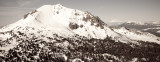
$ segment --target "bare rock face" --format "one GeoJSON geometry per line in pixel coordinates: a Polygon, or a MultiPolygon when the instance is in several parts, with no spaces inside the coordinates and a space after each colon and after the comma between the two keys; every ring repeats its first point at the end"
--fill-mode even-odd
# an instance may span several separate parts
{"type": "Polygon", "coordinates": [[[86,17],[83,17],[83,21],[87,22],[88,21],[92,22],[91,23],[91,25],[95,25],[96,27],[100,27],[101,29],[105,28],[103,26],[104,22],[97,16],[92,15],[87,11],[84,13],[87,14],[86,17]]]}
{"type": "Polygon", "coordinates": [[[80,25],[81,29],[83,26],[84,25],[80,25]]]}
{"type": "Polygon", "coordinates": [[[2,39],[4,38],[0,37],[0,41],[4,40],[2,39]]]}
{"type": "Polygon", "coordinates": [[[30,13],[31,14],[33,14],[37,12],[37,10],[35,10],[30,13]]]}
{"type": "Polygon", "coordinates": [[[37,12],[37,10],[35,10],[30,13],[28,13],[24,15],[24,19],[28,17],[29,14],[33,14],[37,12]]]}
{"type": "Polygon", "coordinates": [[[71,29],[75,29],[79,28],[79,25],[75,23],[70,23],[69,26],[71,29]]]}
{"type": "Polygon", "coordinates": [[[28,13],[24,15],[24,19],[26,19],[29,14],[30,13],[28,13]]]}

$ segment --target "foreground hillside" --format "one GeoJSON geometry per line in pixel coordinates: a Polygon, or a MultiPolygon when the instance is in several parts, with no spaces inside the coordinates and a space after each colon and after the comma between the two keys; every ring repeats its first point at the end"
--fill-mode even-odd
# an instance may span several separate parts
{"type": "Polygon", "coordinates": [[[1,42],[0,46],[4,46],[5,43],[10,44],[12,40],[15,37],[18,38],[16,42],[20,42],[17,46],[11,49],[9,49],[8,53],[6,53],[2,50],[1,49],[1,53],[3,53],[6,55],[0,57],[0,60],[8,62],[9,61],[21,61],[29,61],[36,62],[34,61],[41,62],[45,61],[65,62],[69,62],[73,61],[78,62],[76,61],[93,62],[111,62],[109,61],[118,62],[139,61],[149,61],[153,62],[160,61],[159,59],[160,53],[159,54],[160,49],[160,45],[158,44],[146,42],[138,41],[139,43],[139,45],[133,44],[132,43],[128,44],[119,42],[116,42],[109,37],[108,37],[103,40],[97,39],[87,39],[76,35],[77,39],[69,38],[64,38],[57,35],[53,35],[57,37],[53,38],[46,37],[50,40],[56,40],[54,41],[46,41],[36,38],[38,37],[28,38],[26,35],[26,39],[22,39],[18,37],[25,36],[25,34],[18,36],[17,35],[10,32],[14,37],[13,37],[5,41],[1,42]]]}

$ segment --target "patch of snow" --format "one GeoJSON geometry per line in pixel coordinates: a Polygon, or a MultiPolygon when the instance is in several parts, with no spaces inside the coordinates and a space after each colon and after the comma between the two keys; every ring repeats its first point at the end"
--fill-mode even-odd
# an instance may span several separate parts
{"type": "Polygon", "coordinates": [[[68,59],[66,55],[63,54],[62,57],[63,57],[66,62],[67,60],[68,59]]]}
{"type": "Polygon", "coordinates": [[[7,33],[5,34],[0,34],[0,39],[1,41],[6,40],[12,37],[11,34],[7,33]]]}
{"type": "Polygon", "coordinates": [[[106,53],[103,54],[104,59],[107,59],[106,56],[114,59],[115,60],[119,61],[120,62],[121,62],[121,61],[122,60],[117,57],[113,55],[106,53]]]}
{"type": "Polygon", "coordinates": [[[159,31],[156,32],[159,33],[160,33],[160,29],[159,31]]]}
{"type": "Polygon", "coordinates": [[[132,61],[128,61],[131,62],[137,62],[138,58],[133,58],[132,61]]]}
{"type": "Polygon", "coordinates": [[[85,62],[81,60],[82,59],[76,58],[71,61],[73,62],[85,62]]]}
{"type": "Polygon", "coordinates": [[[14,38],[12,42],[10,43],[12,44],[7,45],[4,47],[0,47],[0,50],[5,50],[6,52],[10,50],[8,49],[11,49],[18,45],[19,44],[14,38]]]}

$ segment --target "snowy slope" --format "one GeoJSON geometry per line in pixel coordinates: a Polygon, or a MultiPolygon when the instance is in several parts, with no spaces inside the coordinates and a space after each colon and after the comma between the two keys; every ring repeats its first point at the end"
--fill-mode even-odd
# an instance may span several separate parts
{"type": "Polygon", "coordinates": [[[118,33],[119,33],[133,40],[145,41],[150,42],[160,43],[160,40],[159,42],[160,38],[160,37],[158,37],[152,34],[146,32],[142,32],[138,30],[134,29],[129,29],[122,27],[121,28],[115,29],[113,30],[116,31],[118,33]]]}

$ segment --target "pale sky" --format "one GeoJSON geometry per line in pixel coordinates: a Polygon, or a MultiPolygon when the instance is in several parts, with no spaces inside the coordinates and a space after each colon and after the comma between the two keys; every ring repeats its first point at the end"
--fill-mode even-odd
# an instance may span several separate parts
{"type": "Polygon", "coordinates": [[[160,0],[0,0],[0,26],[6,25],[17,21],[21,19],[25,13],[31,12],[31,11],[40,7],[43,5],[52,5],[59,4],[59,3],[66,7],[70,8],[77,9],[84,11],[88,11],[92,13],[93,15],[98,16],[104,21],[108,24],[110,24],[112,22],[120,22],[133,21],[150,22],[156,22],[160,23],[160,0]]]}

